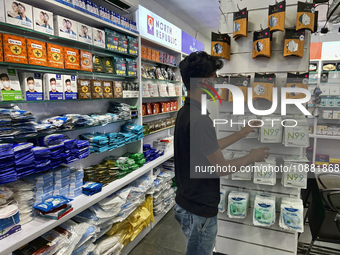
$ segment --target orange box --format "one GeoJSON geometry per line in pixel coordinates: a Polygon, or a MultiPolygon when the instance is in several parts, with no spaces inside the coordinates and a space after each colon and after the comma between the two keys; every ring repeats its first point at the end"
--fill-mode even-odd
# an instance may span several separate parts
{"type": "Polygon", "coordinates": [[[47,58],[46,43],[32,39],[26,39],[27,43],[28,59],[28,64],[32,65],[47,66],[47,58]]]}
{"type": "Polygon", "coordinates": [[[80,67],[81,70],[86,71],[92,72],[93,71],[92,58],[92,53],[87,51],[80,50],[80,58],[81,62],[80,67]]]}
{"type": "Polygon", "coordinates": [[[79,50],[77,49],[72,48],[64,47],[64,59],[65,69],[80,70],[80,69],[79,50]]]}
{"type": "Polygon", "coordinates": [[[166,105],[166,110],[164,111],[169,112],[170,112],[170,107],[171,103],[169,102],[167,102],[166,105]]]}
{"type": "Polygon", "coordinates": [[[159,51],[155,51],[155,61],[159,62],[160,61],[159,58],[159,51]]]}
{"type": "Polygon", "coordinates": [[[7,34],[3,34],[3,40],[4,60],[6,62],[28,64],[26,38],[18,36],[7,34]]]}
{"type": "Polygon", "coordinates": [[[155,49],[154,51],[152,48],[151,53],[151,59],[154,61],[156,61],[155,49]]]}
{"type": "Polygon", "coordinates": [[[62,46],[49,43],[47,43],[47,48],[48,62],[48,66],[51,67],[55,68],[59,68],[63,69],[64,67],[64,51],[62,46]]]}
{"type": "Polygon", "coordinates": [[[2,35],[0,32],[0,62],[3,62],[3,46],[2,43],[3,45],[2,39],[2,35]]]}
{"type": "Polygon", "coordinates": [[[147,48],[147,58],[151,60],[152,58],[151,59],[152,55],[152,50],[149,48],[147,48]]]}
{"type": "Polygon", "coordinates": [[[142,47],[142,58],[147,58],[147,47],[143,46],[142,47]]]}

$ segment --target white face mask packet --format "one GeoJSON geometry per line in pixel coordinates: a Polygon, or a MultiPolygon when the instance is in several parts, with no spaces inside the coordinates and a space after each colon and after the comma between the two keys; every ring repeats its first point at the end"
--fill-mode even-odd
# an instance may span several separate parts
{"type": "MultiPolygon", "coordinates": [[[[284,138],[285,136],[284,143],[287,148],[288,147],[308,147],[309,145],[309,124],[307,120],[305,119],[297,119],[297,126],[293,127],[285,127],[284,138]]],[[[286,125],[292,126],[296,124],[295,122],[291,121],[286,121],[286,125]]]]}
{"type": "Polygon", "coordinates": [[[96,243],[97,244],[96,247],[93,252],[93,255],[101,255],[106,251],[110,249],[112,247],[119,243],[119,241],[117,237],[113,235],[114,236],[104,236],[99,239],[96,243]]]}
{"type": "Polygon", "coordinates": [[[253,182],[256,184],[271,185],[275,185],[276,183],[276,174],[275,170],[276,162],[269,158],[269,161],[267,158],[266,162],[255,162],[254,165],[254,177],[253,182]]]}
{"type": "Polygon", "coordinates": [[[253,220],[253,224],[257,226],[264,226],[268,227],[274,224],[276,219],[275,206],[275,197],[273,196],[268,196],[256,195],[254,205],[253,220]]]}
{"type": "Polygon", "coordinates": [[[303,203],[301,199],[284,197],[282,199],[281,205],[281,209],[279,225],[281,228],[301,233],[304,231],[304,227],[303,220],[304,220],[303,213],[303,203]]]}
{"type": "Polygon", "coordinates": [[[282,129],[281,123],[282,119],[279,117],[271,117],[267,116],[269,117],[263,117],[262,120],[264,124],[260,129],[260,139],[261,143],[281,143],[282,141],[283,127],[282,129]]]}
{"type": "Polygon", "coordinates": [[[248,205],[249,197],[249,193],[233,191],[229,193],[228,200],[228,217],[231,218],[242,218],[242,219],[246,218],[247,214],[248,205]]]}
{"type": "Polygon", "coordinates": [[[306,168],[305,170],[305,164],[307,163],[299,163],[285,162],[284,166],[286,170],[283,172],[282,177],[282,182],[283,186],[288,187],[306,189],[307,187],[307,179],[308,173],[306,168]]]}
{"type": "Polygon", "coordinates": [[[218,206],[218,209],[220,213],[224,213],[227,209],[227,195],[228,193],[226,189],[221,189],[220,192],[220,202],[218,206]]]}
{"type": "MultiPolygon", "coordinates": [[[[252,165],[248,165],[250,166],[241,167],[243,168],[238,172],[231,175],[232,180],[251,180],[252,176],[252,165]]],[[[247,154],[243,153],[235,153],[233,157],[233,159],[244,157],[247,154]]]]}

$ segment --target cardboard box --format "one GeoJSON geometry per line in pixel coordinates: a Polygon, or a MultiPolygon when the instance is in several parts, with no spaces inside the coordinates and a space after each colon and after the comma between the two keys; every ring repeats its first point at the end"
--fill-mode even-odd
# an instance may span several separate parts
{"type": "Polygon", "coordinates": [[[49,182],[51,183],[48,183],[43,186],[33,189],[33,192],[34,190],[36,197],[41,196],[52,191],[53,191],[53,182],[49,182]]]}
{"type": "Polygon", "coordinates": [[[148,48],[147,49],[147,58],[151,60],[152,58],[152,49],[148,48]]]}
{"type": "Polygon", "coordinates": [[[103,81],[103,97],[106,98],[113,98],[113,82],[111,81],[103,81]]]}
{"type": "Polygon", "coordinates": [[[0,32],[0,62],[3,62],[4,61],[3,56],[3,42],[2,35],[0,32]]]}
{"type": "Polygon", "coordinates": [[[4,22],[6,22],[5,13],[5,2],[4,0],[0,0],[0,8],[1,6],[0,11],[0,22],[6,23],[4,22]]]}
{"type": "Polygon", "coordinates": [[[44,99],[47,100],[63,100],[64,98],[64,88],[62,80],[62,75],[58,74],[45,74],[44,77],[44,99]]]}
{"type": "Polygon", "coordinates": [[[124,58],[114,57],[115,67],[116,75],[120,75],[125,76],[126,74],[126,60],[124,58]]]}
{"type": "Polygon", "coordinates": [[[87,51],[80,50],[80,69],[83,71],[87,71],[91,72],[93,71],[92,58],[92,53],[87,51]]]}
{"type": "Polygon", "coordinates": [[[45,172],[47,173],[37,174],[30,175],[24,178],[26,180],[34,183],[36,188],[38,188],[43,186],[54,181],[54,177],[53,172],[45,172]]]}
{"type": "Polygon", "coordinates": [[[19,216],[19,210],[16,214],[11,217],[3,218],[5,219],[0,219],[0,229],[2,230],[0,233],[0,240],[1,240],[11,235],[20,231],[21,231],[20,219],[19,216]]]}
{"type": "Polygon", "coordinates": [[[78,22],[78,40],[81,42],[92,45],[93,43],[92,36],[93,38],[93,31],[92,27],[89,26],[78,22]]]}
{"type": "Polygon", "coordinates": [[[7,62],[24,64],[28,64],[26,39],[23,37],[7,34],[3,34],[3,41],[4,61],[7,62]]]}
{"type": "Polygon", "coordinates": [[[77,87],[77,77],[74,75],[64,75],[62,76],[64,88],[64,99],[67,100],[75,100],[78,98],[77,87]]]}
{"type": "Polygon", "coordinates": [[[80,70],[80,69],[79,50],[77,49],[72,48],[64,47],[64,65],[65,69],[80,70]]]}
{"type": "Polygon", "coordinates": [[[147,48],[145,46],[141,46],[141,52],[142,50],[141,55],[142,58],[147,58],[147,48]]]}
{"type": "Polygon", "coordinates": [[[98,47],[105,48],[105,31],[99,29],[93,28],[93,45],[97,46],[98,47]]]}
{"type": "Polygon", "coordinates": [[[87,79],[78,79],[78,99],[91,99],[91,81],[87,79]]]}
{"type": "Polygon", "coordinates": [[[74,40],[78,40],[77,22],[68,18],[63,17],[58,15],[54,15],[54,27],[55,35],[58,36],[69,39],[74,40]]]}
{"type": "Polygon", "coordinates": [[[27,44],[28,60],[28,64],[32,65],[47,66],[47,54],[46,43],[44,42],[39,41],[32,39],[28,39],[27,37],[27,44]]]}
{"type": "Polygon", "coordinates": [[[53,13],[51,12],[49,12],[39,8],[33,7],[34,28],[35,31],[39,31],[39,32],[53,35],[54,34],[53,23],[53,13]]]}
{"type": "Polygon", "coordinates": [[[84,171],[82,169],[78,169],[76,170],[71,170],[70,179],[71,183],[77,180],[83,180],[84,176],[84,171]]]}
{"type": "Polygon", "coordinates": [[[32,29],[33,31],[33,13],[32,6],[27,4],[20,1],[5,0],[5,9],[6,23],[8,23],[14,25],[32,29]]]}
{"type": "Polygon", "coordinates": [[[47,43],[47,62],[49,67],[58,68],[64,69],[64,50],[62,46],[53,44],[47,43]]]}
{"type": "Polygon", "coordinates": [[[119,36],[116,33],[116,32],[107,29],[105,30],[106,42],[106,48],[110,50],[117,51],[118,51],[119,40],[119,36]]]}
{"type": "Polygon", "coordinates": [[[99,99],[103,98],[103,94],[102,81],[98,80],[91,80],[91,95],[93,99],[99,99]]]}
{"type": "Polygon", "coordinates": [[[23,99],[26,101],[39,101],[43,100],[43,85],[42,74],[40,73],[26,73],[26,72],[20,74],[21,80],[21,85],[23,93],[23,99]]]}
{"type": "Polygon", "coordinates": [[[16,70],[12,69],[10,69],[0,68],[0,83],[1,95],[0,100],[3,101],[21,101],[22,99],[22,93],[20,84],[19,79],[17,75],[16,70]]]}
{"type": "Polygon", "coordinates": [[[151,59],[155,61],[156,61],[156,59],[155,50],[151,49],[151,59]]]}
{"type": "Polygon", "coordinates": [[[122,98],[123,96],[123,91],[122,82],[120,81],[115,81],[113,82],[114,90],[114,98],[122,98]]]}

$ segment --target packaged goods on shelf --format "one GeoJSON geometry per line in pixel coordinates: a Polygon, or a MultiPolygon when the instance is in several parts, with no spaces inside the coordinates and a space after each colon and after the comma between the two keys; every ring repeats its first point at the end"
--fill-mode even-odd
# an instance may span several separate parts
{"type": "Polygon", "coordinates": [[[103,83],[103,97],[106,98],[113,98],[113,82],[111,81],[102,81],[103,83]]]}
{"type": "Polygon", "coordinates": [[[262,226],[269,227],[273,225],[275,223],[276,219],[276,213],[275,208],[276,202],[275,204],[276,197],[274,196],[260,195],[256,195],[254,205],[253,220],[253,224],[256,226],[262,226]]]}
{"type": "Polygon", "coordinates": [[[33,10],[34,30],[37,31],[48,34],[53,35],[54,35],[53,22],[53,13],[39,8],[33,7],[33,10]]]}
{"type": "Polygon", "coordinates": [[[254,179],[253,181],[255,184],[272,185],[272,186],[276,184],[276,172],[274,168],[275,168],[276,164],[276,157],[274,156],[269,156],[263,163],[255,162],[254,165],[254,179]]]}
{"type": "Polygon", "coordinates": [[[20,231],[21,231],[21,227],[19,214],[18,207],[15,203],[12,202],[11,204],[3,206],[0,206],[0,211],[1,215],[6,215],[5,218],[0,219],[0,223],[2,230],[0,237],[0,240],[20,231]]]}
{"type": "MultiPolygon", "coordinates": [[[[3,37],[1,33],[0,34],[0,46],[1,44],[0,51],[0,62],[3,62],[4,60],[3,55],[4,57],[3,50],[3,37]]],[[[1,20],[1,16],[0,18],[1,20]]]]}
{"type": "Polygon", "coordinates": [[[298,2],[297,10],[296,27],[296,31],[307,29],[311,31],[312,32],[314,32],[315,16],[315,9],[313,3],[310,3],[298,2]]]}
{"type": "Polygon", "coordinates": [[[305,30],[296,31],[295,29],[286,29],[285,35],[284,48],[284,57],[289,56],[297,56],[302,58],[304,53],[305,35],[305,30]]]}
{"type": "Polygon", "coordinates": [[[98,56],[93,56],[93,71],[96,72],[104,72],[103,58],[98,56]]]}
{"type": "Polygon", "coordinates": [[[4,2],[4,0],[1,0],[1,5],[2,7],[0,11],[0,22],[1,22],[5,23],[6,21],[6,19],[7,13],[5,13],[4,2]]]}
{"type": "MultiPolygon", "coordinates": [[[[308,73],[304,73],[298,74],[288,73],[287,76],[287,82],[286,87],[295,88],[299,88],[308,89],[308,73]]],[[[293,99],[291,98],[301,99],[305,97],[305,94],[301,93],[291,92],[289,93],[287,93],[287,99],[293,99]]]]}
{"type": "Polygon", "coordinates": [[[283,128],[281,125],[281,121],[282,119],[278,116],[269,116],[267,117],[263,117],[262,120],[264,124],[260,129],[259,136],[259,140],[263,143],[280,143],[282,142],[283,128]]]}
{"type": "Polygon", "coordinates": [[[114,12],[115,11],[110,11],[110,17],[111,21],[117,24],[120,24],[120,15],[114,12]]]}
{"type": "Polygon", "coordinates": [[[27,42],[28,62],[28,64],[32,65],[47,66],[47,51],[46,44],[47,43],[36,40],[27,38],[26,40],[27,42]]]}
{"type": "Polygon", "coordinates": [[[78,40],[81,42],[86,43],[91,45],[93,44],[92,37],[93,37],[92,30],[93,28],[90,26],[83,24],[79,22],[77,23],[78,29],[77,27],[78,33],[78,40]]]}
{"type": "Polygon", "coordinates": [[[172,127],[175,125],[176,117],[171,117],[173,118],[164,118],[156,121],[146,122],[143,124],[144,132],[143,130],[144,135],[152,134],[152,133],[167,127],[172,127]]]}
{"type": "Polygon", "coordinates": [[[78,96],[77,90],[78,92],[77,85],[77,77],[73,75],[62,75],[62,80],[64,88],[64,99],[67,100],[75,100],[79,97],[78,96]]]}
{"type": "Polygon", "coordinates": [[[119,37],[116,32],[112,31],[108,29],[105,29],[106,43],[106,49],[112,50],[114,51],[118,51],[119,37]]]}
{"type": "MultiPolygon", "coordinates": [[[[238,124],[238,131],[241,131],[245,126],[249,124],[249,121],[255,120],[258,118],[254,115],[246,115],[241,117],[241,116],[237,118],[237,122],[240,123],[245,122],[242,124],[238,124]]],[[[255,132],[251,132],[246,138],[258,138],[259,134],[259,130],[257,129],[253,131],[255,132]]]]}
{"type": "Polygon", "coordinates": [[[92,53],[87,51],[81,50],[80,51],[80,70],[85,71],[93,72],[92,59],[92,53]]]}
{"type": "Polygon", "coordinates": [[[143,144],[143,150],[144,156],[146,160],[146,163],[150,162],[158,158],[159,157],[164,155],[164,151],[158,151],[154,148],[152,148],[150,144],[143,144]]]}
{"type": "Polygon", "coordinates": [[[56,68],[60,68],[63,69],[64,67],[64,50],[62,46],[53,44],[47,43],[47,55],[48,67],[56,68]]]}
{"type": "Polygon", "coordinates": [[[98,80],[93,80],[92,78],[90,85],[91,83],[91,98],[96,99],[94,98],[98,99],[103,98],[103,92],[102,81],[98,80]]]}
{"type": "Polygon", "coordinates": [[[27,50],[26,38],[14,35],[8,34],[4,34],[2,35],[3,39],[3,45],[4,61],[7,62],[15,63],[26,64],[28,63],[27,50]]]}
{"type": "Polygon", "coordinates": [[[228,196],[227,197],[228,191],[225,189],[221,189],[220,192],[220,202],[218,206],[218,209],[220,213],[224,213],[227,210],[228,196]]]}
{"type": "Polygon", "coordinates": [[[44,94],[44,99],[47,100],[63,100],[64,98],[64,87],[62,79],[62,75],[58,74],[45,74],[44,77],[44,90],[43,88],[44,94]]]}
{"type": "Polygon", "coordinates": [[[131,59],[126,59],[126,72],[128,76],[137,76],[137,62],[135,60],[131,59]]]}
{"type": "Polygon", "coordinates": [[[113,81],[113,88],[114,94],[114,98],[122,98],[123,96],[123,86],[122,81],[113,81]]]}
{"type": "MultiPolygon", "coordinates": [[[[250,84],[250,76],[243,76],[237,75],[239,76],[231,76],[230,79],[230,84],[237,86],[242,92],[244,96],[244,102],[247,102],[248,88],[248,87],[250,84]]],[[[234,101],[233,100],[233,96],[230,90],[229,89],[228,100],[230,102],[234,101]]]]}
{"type": "Polygon", "coordinates": [[[0,100],[3,101],[21,101],[22,99],[22,93],[20,84],[16,69],[8,69],[0,68],[0,85],[1,93],[0,100]]]}
{"type": "Polygon", "coordinates": [[[157,139],[157,140],[153,142],[153,145],[155,149],[167,152],[168,151],[172,150],[174,145],[173,144],[173,136],[167,136],[165,137],[161,137],[157,139]]]}
{"type": "Polygon", "coordinates": [[[241,37],[247,37],[248,29],[248,13],[247,8],[244,8],[244,9],[237,11],[239,12],[234,12],[233,23],[233,37],[235,40],[241,37]]]}
{"type": "Polygon", "coordinates": [[[126,60],[123,58],[118,57],[114,57],[114,65],[116,73],[116,75],[121,75],[125,76],[126,74],[126,60]]]}
{"type": "Polygon", "coordinates": [[[301,233],[304,231],[304,219],[303,208],[303,204],[302,200],[297,198],[293,198],[283,197],[281,203],[281,209],[279,225],[281,228],[301,233]]]}
{"type": "Polygon", "coordinates": [[[64,65],[65,69],[80,70],[80,64],[79,51],[80,50],[67,47],[64,47],[64,61],[65,61],[64,65]]]}
{"type": "Polygon", "coordinates": [[[126,53],[127,55],[128,51],[128,41],[126,36],[121,34],[118,34],[117,32],[118,38],[118,51],[122,53],[126,53]]]}
{"type": "Polygon", "coordinates": [[[228,196],[228,217],[231,218],[239,218],[243,219],[246,218],[247,214],[249,199],[249,193],[233,191],[231,191],[228,196]]]}
{"type": "Polygon", "coordinates": [[[87,79],[78,79],[78,99],[91,99],[91,81],[87,79]]]}
{"type": "Polygon", "coordinates": [[[286,2],[284,1],[277,3],[274,5],[269,5],[268,21],[268,25],[270,28],[270,30],[271,32],[280,31],[284,32],[285,26],[285,20],[286,2]]]}
{"type": "MultiPolygon", "coordinates": [[[[22,2],[18,1],[14,2],[9,0],[5,0],[5,9],[6,23],[12,24],[14,25],[32,29],[33,31],[33,13],[32,6],[22,2]],[[16,11],[13,10],[16,9],[16,11]]],[[[3,5],[2,8],[4,8],[3,5]]]]}
{"type": "Polygon", "coordinates": [[[134,37],[127,36],[128,42],[128,53],[134,55],[138,56],[138,48],[139,44],[138,43],[138,39],[136,38],[132,38],[134,37]]]}
{"type": "Polygon", "coordinates": [[[104,71],[107,73],[115,73],[113,63],[111,58],[103,58],[102,60],[103,68],[104,66],[104,71]]]}
{"type": "Polygon", "coordinates": [[[292,157],[288,156],[284,157],[284,165],[288,170],[289,171],[284,171],[282,177],[281,182],[283,186],[288,187],[298,188],[305,189],[307,188],[307,178],[308,170],[306,166],[309,162],[310,161],[306,158],[301,158],[292,156],[292,157]]]}
{"type": "MultiPolygon", "coordinates": [[[[248,166],[246,166],[239,171],[240,172],[234,173],[232,175],[232,180],[251,180],[252,176],[252,164],[248,166]]],[[[232,159],[240,158],[246,156],[246,153],[234,153],[232,159]]]]}
{"type": "Polygon", "coordinates": [[[58,36],[69,39],[78,41],[78,31],[77,22],[68,18],[63,17],[58,15],[54,15],[54,27],[55,35],[58,36]]]}
{"type": "Polygon", "coordinates": [[[287,127],[285,127],[284,132],[284,143],[286,147],[308,147],[309,145],[309,124],[306,118],[302,119],[295,119],[295,121],[286,121],[286,125],[290,125],[287,127]],[[297,125],[294,127],[295,122],[297,125]]]}
{"type": "Polygon", "coordinates": [[[105,42],[105,31],[95,28],[93,28],[93,45],[103,48],[105,48],[106,43],[105,42]]]}
{"type": "Polygon", "coordinates": [[[139,85],[138,83],[130,82],[123,82],[123,98],[138,98],[139,96],[139,85]]]}
{"type": "Polygon", "coordinates": [[[26,101],[38,101],[43,100],[43,85],[42,74],[38,73],[26,73],[26,72],[20,74],[21,83],[23,94],[23,99],[26,101]]]}

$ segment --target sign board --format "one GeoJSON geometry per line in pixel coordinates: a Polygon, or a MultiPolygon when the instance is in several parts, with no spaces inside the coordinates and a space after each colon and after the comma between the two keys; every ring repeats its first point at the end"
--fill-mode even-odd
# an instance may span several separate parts
{"type": "Polygon", "coordinates": [[[181,52],[182,42],[182,33],[181,29],[162,18],[139,4],[138,15],[138,30],[141,36],[154,41],[167,47],[175,49],[181,52]]]}
{"type": "Polygon", "coordinates": [[[204,51],[204,44],[188,34],[183,31],[182,32],[182,52],[189,55],[190,53],[198,51],[204,51]]]}
{"type": "Polygon", "coordinates": [[[323,42],[322,45],[322,50],[321,59],[324,60],[333,60],[340,59],[340,41],[335,41],[333,42],[323,42]]]}

